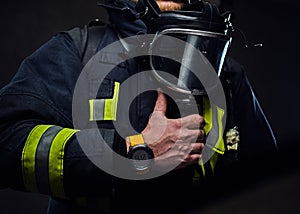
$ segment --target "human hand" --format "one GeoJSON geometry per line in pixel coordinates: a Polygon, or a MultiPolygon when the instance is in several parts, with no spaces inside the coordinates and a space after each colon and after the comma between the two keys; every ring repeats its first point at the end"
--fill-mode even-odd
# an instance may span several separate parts
{"type": "Polygon", "coordinates": [[[142,132],[144,140],[153,151],[155,158],[155,166],[162,169],[173,168],[182,168],[198,162],[201,157],[201,154],[204,147],[204,143],[196,139],[204,139],[204,130],[200,129],[200,126],[204,121],[203,117],[197,114],[195,114],[185,117],[177,119],[168,119],[165,115],[167,107],[167,101],[165,95],[158,89],[158,96],[154,110],[146,127],[142,132]]]}

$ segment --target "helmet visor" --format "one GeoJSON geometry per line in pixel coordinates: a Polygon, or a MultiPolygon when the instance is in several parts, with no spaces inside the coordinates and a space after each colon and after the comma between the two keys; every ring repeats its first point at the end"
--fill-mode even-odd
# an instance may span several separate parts
{"type": "Polygon", "coordinates": [[[197,30],[177,29],[168,29],[158,33],[151,45],[151,49],[158,53],[162,53],[165,57],[169,53],[176,54],[176,61],[168,58],[151,55],[150,58],[150,64],[157,77],[164,80],[165,83],[173,85],[175,87],[190,91],[196,89],[201,90],[203,89],[201,83],[189,69],[183,63],[186,65],[196,65],[199,60],[199,53],[195,54],[194,51],[201,52],[201,55],[205,57],[220,77],[221,71],[225,57],[231,42],[231,38],[223,34],[197,30]],[[177,38],[189,44],[185,46],[184,50],[179,50],[173,40],[167,39],[169,38],[161,35],[165,35],[177,38]],[[166,75],[166,73],[170,74],[175,78],[170,80],[170,75],[166,75]]]}

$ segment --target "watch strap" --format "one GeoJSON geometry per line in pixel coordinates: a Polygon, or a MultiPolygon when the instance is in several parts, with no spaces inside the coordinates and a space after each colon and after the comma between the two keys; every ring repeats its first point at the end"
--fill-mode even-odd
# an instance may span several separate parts
{"type": "Polygon", "coordinates": [[[139,134],[135,135],[129,136],[130,144],[131,147],[138,145],[143,144],[145,143],[143,138],[142,134],[139,134]]]}

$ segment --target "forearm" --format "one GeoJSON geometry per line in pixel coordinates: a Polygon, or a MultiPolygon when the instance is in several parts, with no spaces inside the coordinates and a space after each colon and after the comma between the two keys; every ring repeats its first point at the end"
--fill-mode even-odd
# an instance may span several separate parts
{"type": "MultiPolygon", "coordinates": [[[[19,190],[23,190],[45,194],[63,198],[67,196],[71,197],[107,194],[107,191],[111,191],[111,176],[106,173],[96,166],[91,160],[98,160],[98,163],[108,161],[109,153],[113,153],[110,147],[106,147],[94,138],[95,132],[99,132],[98,129],[78,131],[76,137],[75,130],[58,126],[52,126],[37,124],[35,120],[31,122],[27,121],[24,123],[9,127],[17,131],[12,134],[4,136],[1,141],[2,146],[6,145],[6,149],[2,147],[0,151],[1,153],[1,169],[4,174],[1,178],[2,187],[10,187],[19,190]],[[90,145],[83,151],[79,141],[80,139],[81,144],[87,143],[90,145]],[[9,148],[15,148],[10,150],[9,148]]],[[[115,132],[109,132],[113,136],[115,132]]],[[[111,135],[109,139],[114,139],[111,135]]],[[[107,130],[101,130],[102,133],[107,130]]]]}

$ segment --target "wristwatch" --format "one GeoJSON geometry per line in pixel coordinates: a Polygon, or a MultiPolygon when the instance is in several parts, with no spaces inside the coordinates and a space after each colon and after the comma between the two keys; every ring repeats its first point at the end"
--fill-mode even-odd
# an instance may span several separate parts
{"type": "Polygon", "coordinates": [[[142,134],[138,134],[138,135],[129,136],[130,144],[128,154],[128,158],[133,160],[133,168],[141,173],[150,169],[153,163],[154,159],[154,154],[152,150],[144,141],[142,134]]]}

